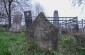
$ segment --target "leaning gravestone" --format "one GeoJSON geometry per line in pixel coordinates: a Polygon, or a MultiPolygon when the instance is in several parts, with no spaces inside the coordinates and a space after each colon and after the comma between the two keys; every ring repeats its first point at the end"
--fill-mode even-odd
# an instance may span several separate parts
{"type": "Polygon", "coordinates": [[[33,41],[37,44],[38,48],[42,49],[40,50],[46,50],[44,49],[49,50],[56,50],[57,49],[58,41],[58,29],[47,20],[43,12],[41,12],[38,16],[37,18],[36,16],[36,18],[30,27],[29,26],[26,34],[27,39],[31,41],[33,41]]]}
{"type": "Polygon", "coordinates": [[[14,13],[13,22],[11,27],[9,31],[14,32],[20,32],[21,27],[21,23],[23,14],[19,11],[15,11],[14,13]]]}

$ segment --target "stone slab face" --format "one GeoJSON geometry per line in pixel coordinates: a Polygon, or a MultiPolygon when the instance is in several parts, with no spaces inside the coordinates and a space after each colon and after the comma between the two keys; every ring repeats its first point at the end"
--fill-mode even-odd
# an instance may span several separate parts
{"type": "Polygon", "coordinates": [[[53,22],[54,26],[58,28],[58,30],[60,26],[59,25],[59,20],[58,22],[59,18],[56,17],[59,17],[58,11],[56,9],[54,12],[54,20],[53,18],[54,21],[53,22]]]}
{"type": "Polygon", "coordinates": [[[28,26],[29,27],[31,25],[32,21],[32,16],[31,11],[24,11],[25,20],[26,28],[26,30],[28,26]]]}
{"type": "Polygon", "coordinates": [[[44,49],[49,50],[56,50],[57,49],[58,39],[58,31],[59,33],[58,29],[47,20],[43,12],[41,12],[38,16],[37,18],[36,16],[36,18],[30,27],[28,27],[28,29],[26,33],[26,36],[28,40],[33,41],[37,44],[38,48],[43,49],[41,50],[46,50],[44,49]]]}
{"type": "Polygon", "coordinates": [[[13,22],[11,27],[9,31],[14,32],[19,32],[21,28],[21,23],[23,14],[19,11],[15,11],[14,13],[13,22]]]}
{"type": "Polygon", "coordinates": [[[73,33],[78,33],[79,29],[79,27],[77,17],[76,18],[71,21],[73,21],[72,26],[73,24],[73,33]]]}

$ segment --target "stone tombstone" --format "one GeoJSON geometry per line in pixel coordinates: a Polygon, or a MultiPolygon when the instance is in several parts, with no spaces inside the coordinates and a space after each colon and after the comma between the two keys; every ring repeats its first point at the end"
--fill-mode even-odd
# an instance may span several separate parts
{"type": "Polygon", "coordinates": [[[43,12],[41,12],[36,18],[33,23],[32,23],[30,27],[29,26],[26,34],[27,39],[31,41],[33,41],[37,44],[38,48],[40,48],[42,50],[56,50],[57,49],[58,41],[58,32],[59,32],[57,28],[47,20],[43,12]]]}
{"type": "Polygon", "coordinates": [[[58,16],[59,18],[58,11],[56,9],[54,12],[54,20],[53,18],[54,21],[53,22],[54,26],[58,28],[59,30],[59,20],[58,16]]]}
{"type": "Polygon", "coordinates": [[[24,11],[25,20],[26,28],[26,30],[28,26],[29,27],[31,25],[32,21],[32,16],[31,11],[24,11]]]}
{"type": "Polygon", "coordinates": [[[79,27],[77,18],[76,16],[73,20],[73,25],[74,29],[73,27],[73,32],[76,33],[79,31],[79,27]]]}
{"type": "Polygon", "coordinates": [[[15,11],[14,13],[13,22],[11,27],[9,31],[14,32],[20,32],[21,27],[21,23],[23,14],[19,11],[15,11]]]}

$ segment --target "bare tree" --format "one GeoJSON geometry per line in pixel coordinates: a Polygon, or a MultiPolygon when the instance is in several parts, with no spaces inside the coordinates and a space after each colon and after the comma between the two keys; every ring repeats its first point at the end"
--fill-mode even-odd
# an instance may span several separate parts
{"type": "MultiPolygon", "coordinates": [[[[12,14],[11,14],[13,10],[11,9],[18,8],[21,10],[19,11],[24,11],[25,8],[23,7],[27,7],[31,8],[29,7],[32,6],[32,3],[30,2],[35,0],[2,0],[3,4],[4,4],[4,8],[8,18],[9,28],[10,30],[11,26],[11,18],[12,14]],[[16,5],[16,7],[14,3],[18,4],[16,5]]],[[[37,4],[36,2],[35,7],[33,10],[36,10],[32,12],[34,13],[31,14],[36,13],[34,16],[36,16],[43,10],[41,5],[38,3],[37,4]]],[[[28,9],[28,10],[29,10],[29,9],[28,9]]]]}
{"type": "Polygon", "coordinates": [[[79,6],[83,4],[84,6],[85,4],[85,0],[72,0],[72,3],[74,6],[77,5],[79,6]]]}
{"type": "MultiPolygon", "coordinates": [[[[25,3],[27,0],[23,0],[23,3],[21,2],[22,0],[19,1],[19,0],[2,0],[3,3],[4,3],[4,8],[8,17],[8,21],[9,21],[9,28],[11,28],[11,16],[12,14],[11,14],[12,10],[15,6],[13,6],[13,2],[14,2],[18,4],[18,7],[20,7],[21,9],[23,9],[22,7],[23,7],[22,4],[25,4],[26,6],[28,6],[28,7],[31,6],[29,4],[27,5],[27,3],[25,3]]],[[[29,0],[28,1],[29,1],[29,0]]]]}
{"type": "Polygon", "coordinates": [[[4,4],[4,7],[8,17],[9,23],[9,29],[11,26],[11,7],[13,0],[2,0],[4,4]]]}

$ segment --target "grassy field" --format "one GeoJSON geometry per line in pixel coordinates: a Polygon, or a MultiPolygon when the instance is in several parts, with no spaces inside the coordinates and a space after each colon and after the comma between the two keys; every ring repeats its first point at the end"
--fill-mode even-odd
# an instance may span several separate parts
{"type": "Polygon", "coordinates": [[[24,55],[23,52],[24,54],[24,50],[23,49],[27,43],[26,41],[23,33],[17,34],[10,33],[6,32],[0,32],[0,55],[24,55]]]}
{"type": "MultiPolygon", "coordinates": [[[[0,55],[76,55],[76,48],[75,39],[72,37],[67,35],[67,36],[64,35],[59,37],[59,42],[58,46],[59,44],[58,49],[60,50],[56,51],[44,51],[46,50],[42,51],[39,49],[38,50],[35,44],[31,42],[31,43],[26,41],[25,37],[25,33],[24,32],[15,34],[16,33],[4,32],[0,32],[0,55]]],[[[83,55],[84,55],[83,51],[82,51],[78,54],[83,55]]]]}

